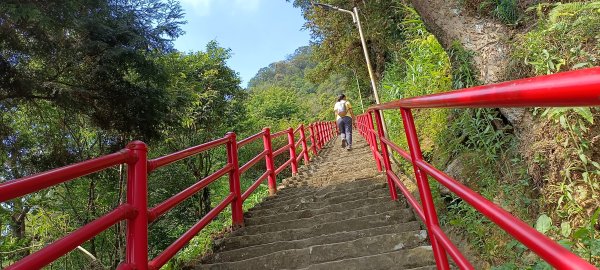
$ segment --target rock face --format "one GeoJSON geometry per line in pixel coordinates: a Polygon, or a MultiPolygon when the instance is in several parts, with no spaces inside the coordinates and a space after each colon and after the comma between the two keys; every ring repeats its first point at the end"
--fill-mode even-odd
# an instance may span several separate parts
{"type": "Polygon", "coordinates": [[[245,214],[245,227],[234,232],[229,236],[215,242],[214,254],[201,260],[195,269],[400,269],[436,269],[427,234],[404,200],[391,201],[385,178],[377,171],[368,145],[357,135],[353,151],[341,149],[339,140],[327,145],[320,155],[312,161],[311,165],[303,167],[299,175],[284,180],[277,195],[269,198],[245,214]]]}

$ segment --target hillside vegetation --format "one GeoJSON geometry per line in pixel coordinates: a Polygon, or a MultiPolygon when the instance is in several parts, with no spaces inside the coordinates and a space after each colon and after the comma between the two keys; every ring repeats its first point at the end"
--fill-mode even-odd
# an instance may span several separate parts
{"type": "MultiPolygon", "coordinates": [[[[316,8],[307,0],[289,1],[303,13],[314,40],[310,46],[300,47],[288,57],[261,69],[244,90],[237,72],[226,64],[232,53],[213,40],[202,51],[186,53],[174,51],[172,41],[181,35],[182,9],[176,1],[64,1],[50,6],[40,2],[2,1],[0,9],[0,183],[113,152],[140,138],[149,145],[151,158],[218,138],[233,130],[240,139],[259,132],[264,126],[276,131],[317,120],[333,120],[332,108],[336,95],[345,92],[358,114],[375,103],[358,34],[349,15],[316,8]]],[[[358,6],[382,101],[437,93],[499,81],[600,66],[600,1],[560,3],[553,1],[480,0],[432,0],[427,8],[419,0],[322,1],[348,9],[358,6]],[[480,51],[469,39],[491,40],[480,51]],[[437,12],[431,7],[451,8],[437,12]]],[[[532,108],[520,110],[480,109],[416,110],[415,119],[425,159],[594,264],[600,266],[599,199],[600,160],[599,131],[600,111],[596,108],[532,108]]],[[[126,168],[118,167],[0,204],[0,269],[115,208],[126,199],[126,168]]],[[[431,181],[441,224],[481,269],[552,269],[546,263],[446,189],[431,181]]],[[[151,258],[161,252],[229,193],[228,181],[223,177],[151,225],[149,242],[151,258]]],[[[149,205],[155,205],[225,165],[225,149],[218,148],[153,173],[149,180],[149,205]]],[[[51,269],[114,269],[123,258],[125,246],[125,225],[121,222],[81,246],[97,259],[75,250],[52,264],[51,269]]],[[[163,269],[176,269],[210,251],[213,238],[231,229],[229,207],[163,269]]],[[[397,111],[386,111],[384,116],[391,140],[407,149],[401,118],[397,111]]],[[[261,141],[246,145],[240,153],[240,165],[263,149],[261,141]]],[[[242,188],[246,189],[265,169],[260,163],[243,175],[242,188]]],[[[269,192],[262,186],[247,200],[246,209],[261,201],[269,192]]],[[[412,180],[412,167],[397,156],[398,166],[412,180]]]]}

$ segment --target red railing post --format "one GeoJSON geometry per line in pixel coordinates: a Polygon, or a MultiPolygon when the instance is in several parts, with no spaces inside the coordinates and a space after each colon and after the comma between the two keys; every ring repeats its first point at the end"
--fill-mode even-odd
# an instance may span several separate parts
{"type": "Polygon", "coordinates": [[[317,142],[315,128],[314,123],[311,123],[309,126],[310,138],[311,144],[311,148],[313,152],[314,157],[315,156],[318,154],[317,151],[316,140],[317,142]]]}
{"type": "Polygon", "coordinates": [[[321,122],[317,122],[316,124],[316,128],[317,148],[319,151],[322,149],[322,135],[321,126],[321,122]]]}
{"type": "Polygon", "coordinates": [[[369,139],[371,147],[378,171],[382,171],[381,161],[377,155],[379,151],[378,145],[377,143],[377,139],[374,133],[375,130],[373,121],[373,117],[372,112],[368,112],[368,117],[365,122],[368,122],[368,128],[369,128],[367,136],[369,139]]]}
{"type": "Polygon", "coordinates": [[[305,166],[309,164],[309,157],[307,143],[306,138],[304,125],[302,123],[300,126],[300,137],[302,148],[303,149],[301,153],[303,156],[305,166]]]}
{"type": "Polygon", "coordinates": [[[331,120],[329,123],[329,128],[330,140],[334,138],[334,134],[335,130],[334,131],[335,126],[334,128],[334,124],[331,120]]]}
{"type": "Polygon", "coordinates": [[[234,198],[231,203],[232,215],[232,223],[234,226],[243,226],[244,222],[242,205],[243,201],[241,197],[240,176],[239,169],[238,152],[237,145],[236,134],[232,132],[228,132],[226,136],[230,139],[227,145],[227,155],[228,163],[232,165],[232,169],[229,173],[229,180],[230,192],[234,194],[234,198]]]}
{"type": "Polygon", "coordinates": [[[269,193],[272,197],[277,191],[276,182],[276,178],[274,164],[272,146],[271,142],[270,129],[265,127],[263,130],[264,135],[263,136],[263,140],[264,150],[267,151],[265,158],[266,168],[270,172],[268,176],[268,183],[269,193]]]}
{"type": "Polygon", "coordinates": [[[140,141],[134,141],[126,145],[134,157],[128,164],[127,173],[127,203],[135,208],[136,214],[127,220],[126,253],[125,264],[135,269],[148,270],[148,237],[147,180],[147,148],[146,144],[140,141]]]}
{"type": "Polygon", "coordinates": [[[325,126],[325,122],[320,122],[321,136],[321,148],[323,148],[325,146],[326,140],[325,126]]]}
{"type": "Polygon", "coordinates": [[[297,157],[296,153],[296,149],[295,145],[296,143],[295,139],[294,130],[293,128],[289,128],[288,133],[288,142],[290,146],[289,151],[291,163],[291,167],[292,175],[297,175],[298,173],[298,166],[296,158],[297,157]]]}
{"type": "Polygon", "coordinates": [[[426,173],[422,172],[420,168],[416,165],[416,161],[423,159],[413,118],[412,113],[410,109],[400,109],[412,161],[414,171],[426,219],[425,222],[428,230],[434,254],[438,268],[443,270],[450,269],[446,253],[442,246],[437,241],[433,233],[432,227],[435,226],[439,227],[439,223],[426,173]]]}
{"type": "MultiPolygon", "coordinates": [[[[380,139],[383,161],[386,171],[386,177],[388,184],[390,195],[393,200],[397,200],[397,193],[395,184],[389,174],[392,170],[388,150],[387,145],[380,139]]],[[[374,111],[374,112],[377,123],[377,131],[380,138],[385,137],[383,128],[381,115],[380,111],[374,111]]]]}

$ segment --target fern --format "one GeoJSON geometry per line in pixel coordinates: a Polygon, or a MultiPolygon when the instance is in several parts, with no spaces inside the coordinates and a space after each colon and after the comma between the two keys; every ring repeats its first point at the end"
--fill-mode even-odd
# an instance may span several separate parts
{"type": "Polygon", "coordinates": [[[487,10],[491,9],[491,14],[498,18],[503,22],[507,24],[516,24],[519,18],[519,15],[517,9],[517,0],[484,0],[479,6],[479,10],[487,10]]]}
{"type": "Polygon", "coordinates": [[[558,23],[561,17],[572,17],[576,15],[582,11],[588,8],[588,4],[580,2],[573,2],[575,3],[558,4],[550,11],[548,15],[548,19],[550,23],[558,23]]]}

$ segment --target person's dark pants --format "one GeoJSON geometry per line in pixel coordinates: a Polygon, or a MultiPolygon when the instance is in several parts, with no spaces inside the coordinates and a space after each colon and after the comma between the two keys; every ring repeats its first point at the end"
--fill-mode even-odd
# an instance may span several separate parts
{"type": "Polygon", "coordinates": [[[346,140],[346,144],[349,146],[353,145],[352,144],[352,118],[348,116],[345,116],[338,119],[337,122],[338,127],[339,127],[341,138],[346,140]]]}

